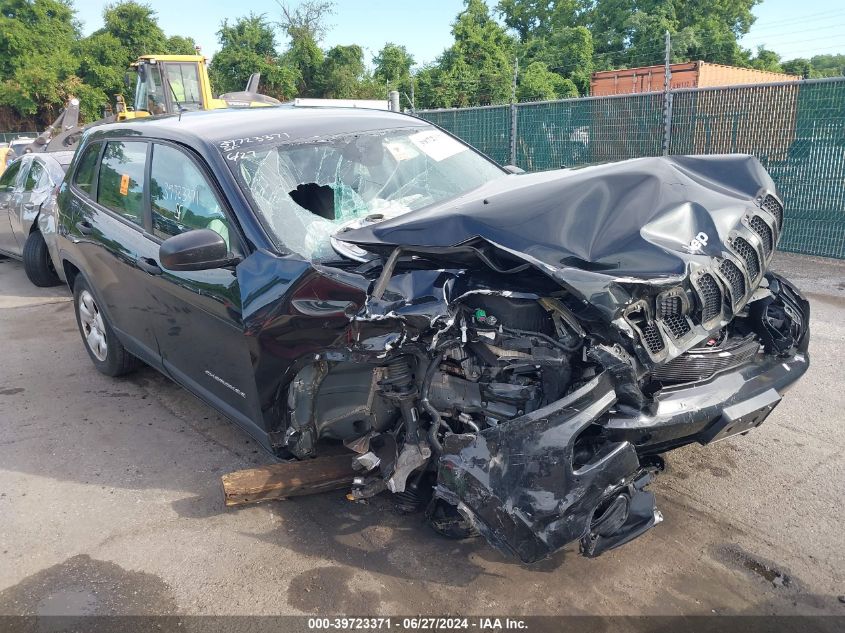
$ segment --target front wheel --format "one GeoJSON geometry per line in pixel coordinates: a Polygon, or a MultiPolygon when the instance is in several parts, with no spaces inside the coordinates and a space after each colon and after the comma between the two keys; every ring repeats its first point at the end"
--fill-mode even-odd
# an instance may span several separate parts
{"type": "Polygon", "coordinates": [[[79,274],[74,285],[74,300],[75,310],[78,326],[88,353],[97,370],[106,375],[114,377],[129,373],[138,367],[140,361],[126,350],[115,334],[106,316],[102,311],[93,293],[85,280],[79,274]]]}
{"type": "Polygon", "coordinates": [[[61,281],[56,272],[46,243],[40,231],[34,231],[28,236],[23,249],[23,262],[26,275],[33,284],[39,287],[48,287],[58,285],[61,281]]]}

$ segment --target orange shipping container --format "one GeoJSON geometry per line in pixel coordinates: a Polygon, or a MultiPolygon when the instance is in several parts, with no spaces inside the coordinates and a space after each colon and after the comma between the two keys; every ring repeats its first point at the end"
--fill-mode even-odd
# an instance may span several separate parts
{"type": "MultiPolygon", "coordinates": [[[[716,64],[700,61],[671,64],[671,74],[670,89],[696,88],[780,82],[801,80],[798,76],[716,64]]],[[[604,71],[593,73],[591,80],[591,96],[603,96],[663,91],[665,67],[661,65],[636,68],[604,71]]]]}

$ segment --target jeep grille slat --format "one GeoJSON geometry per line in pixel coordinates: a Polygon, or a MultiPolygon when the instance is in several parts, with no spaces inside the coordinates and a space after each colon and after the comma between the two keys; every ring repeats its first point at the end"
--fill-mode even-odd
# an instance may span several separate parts
{"type": "Polygon", "coordinates": [[[680,296],[666,296],[658,299],[657,313],[658,319],[662,321],[669,330],[674,338],[679,339],[686,335],[691,329],[689,323],[683,313],[683,303],[680,296]]]}
{"type": "Polygon", "coordinates": [[[739,303],[744,297],[746,293],[746,285],[743,273],[733,261],[726,259],[721,262],[718,270],[728,283],[733,304],[739,303]]]}
{"type": "Polygon", "coordinates": [[[705,273],[698,278],[698,289],[702,307],[702,323],[706,323],[710,321],[720,314],[722,309],[722,293],[719,286],[711,274],[705,273]]]}
{"type": "Polygon", "coordinates": [[[761,204],[761,208],[772,214],[776,221],[777,228],[781,229],[783,225],[783,207],[777,200],[775,197],[769,194],[764,199],[761,204]]]}
{"type": "Polygon", "coordinates": [[[652,354],[656,354],[664,349],[664,342],[656,323],[653,321],[649,321],[643,325],[642,332],[644,343],[652,354]]]}
{"type": "Polygon", "coordinates": [[[767,257],[772,253],[774,246],[774,237],[771,227],[759,216],[754,216],[749,222],[750,226],[760,238],[763,244],[764,255],[767,257]]]}
{"type": "Polygon", "coordinates": [[[750,278],[752,281],[757,278],[761,270],[759,258],[757,252],[754,248],[748,241],[741,237],[736,237],[733,242],[734,249],[744,262],[750,278]]]}

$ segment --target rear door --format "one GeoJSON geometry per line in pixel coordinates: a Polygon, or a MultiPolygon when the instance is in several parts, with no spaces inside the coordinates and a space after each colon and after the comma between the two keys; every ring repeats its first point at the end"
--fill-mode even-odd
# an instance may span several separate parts
{"type": "Polygon", "coordinates": [[[13,162],[4,172],[0,178],[0,251],[17,255],[22,252],[12,229],[12,221],[11,217],[16,207],[16,199],[21,189],[29,161],[24,160],[13,162]]]}
{"type": "Polygon", "coordinates": [[[145,188],[150,143],[133,140],[110,140],[86,147],[71,182],[74,193],[69,238],[76,243],[75,256],[81,260],[74,263],[82,270],[123,344],[133,353],[149,363],[161,366],[153,329],[156,307],[148,290],[150,261],[157,256],[157,246],[148,236],[145,188]]]}

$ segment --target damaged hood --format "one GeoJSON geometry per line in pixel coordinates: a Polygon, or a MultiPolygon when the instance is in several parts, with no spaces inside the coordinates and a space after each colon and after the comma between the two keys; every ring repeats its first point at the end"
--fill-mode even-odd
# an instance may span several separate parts
{"type": "Polygon", "coordinates": [[[349,231],[335,237],[374,253],[385,254],[400,246],[407,250],[448,249],[481,240],[534,265],[594,303],[617,304],[620,297],[604,301],[597,295],[611,291],[611,284],[675,283],[689,273],[691,263],[705,264],[725,250],[724,243],[762,190],[775,191],[774,183],[756,158],[746,155],[649,157],[576,170],[561,170],[503,177],[465,195],[367,227],[349,231]]]}

